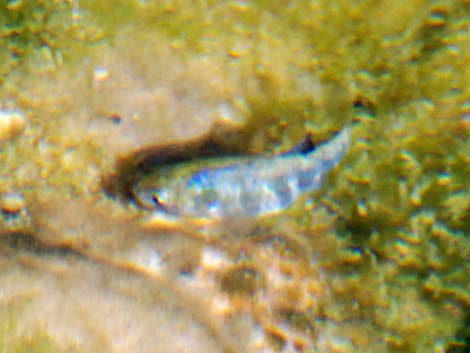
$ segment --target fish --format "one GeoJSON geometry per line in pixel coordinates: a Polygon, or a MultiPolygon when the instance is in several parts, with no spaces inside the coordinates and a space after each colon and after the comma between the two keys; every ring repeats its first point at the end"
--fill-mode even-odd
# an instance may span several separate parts
{"type": "Polygon", "coordinates": [[[347,126],[329,141],[318,146],[314,145],[309,136],[305,140],[288,152],[273,156],[258,155],[227,157],[216,157],[183,162],[165,166],[161,166],[136,182],[132,189],[133,198],[138,205],[166,218],[175,219],[179,218],[214,220],[265,216],[275,214],[292,206],[301,195],[319,189],[329,171],[341,162],[351,143],[351,127],[347,126]]]}

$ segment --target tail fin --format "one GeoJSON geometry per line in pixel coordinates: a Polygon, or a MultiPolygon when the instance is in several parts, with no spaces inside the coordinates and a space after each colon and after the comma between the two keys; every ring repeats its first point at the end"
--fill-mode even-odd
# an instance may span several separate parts
{"type": "Polygon", "coordinates": [[[322,160],[327,161],[335,165],[339,163],[349,148],[351,141],[351,126],[348,126],[342,130],[334,137],[329,141],[319,146],[313,155],[322,160]]]}

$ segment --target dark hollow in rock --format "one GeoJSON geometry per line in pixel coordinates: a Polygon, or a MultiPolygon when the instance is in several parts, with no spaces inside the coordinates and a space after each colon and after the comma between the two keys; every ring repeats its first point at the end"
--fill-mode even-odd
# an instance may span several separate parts
{"type": "Polygon", "coordinates": [[[133,202],[132,190],[132,186],[143,176],[149,173],[156,168],[193,160],[199,158],[207,158],[219,156],[235,156],[245,154],[247,144],[243,134],[240,135],[240,139],[238,140],[232,136],[228,137],[224,134],[212,132],[206,136],[178,143],[151,146],[131,153],[117,160],[114,174],[102,177],[102,188],[108,196],[117,198],[124,202],[133,202]]]}

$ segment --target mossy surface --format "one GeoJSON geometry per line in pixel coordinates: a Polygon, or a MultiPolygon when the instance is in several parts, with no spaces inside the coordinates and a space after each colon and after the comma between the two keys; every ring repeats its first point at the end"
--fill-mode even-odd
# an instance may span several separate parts
{"type": "Polygon", "coordinates": [[[64,348],[65,347],[60,347],[58,343],[44,331],[39,328],[27,333],[19,333],[18,331],[16,322],[18,313],[21,311],[21,306],[16,303],[9,303],[8,308],[2,307],[0,313],[0,317],[2,321],[0,328],[0,349],[5,352],[12,353],[48,353],[53,352],[58,353],[60,352],[75,353],[80,351],[70,347],[64,348]]]}
{"type": "MultiPolygon", "coordinates": [[[[312,341],[319,352],[435,352],[458,349],[454,337],[468,345],[464,316],[470,309],[470,182],[470,104],[468,26],[470,3],[458,0],[391,2],[363,1],[154,1],[0,1],[0,108],[13,106],[22,110],[29,121],[23,134],[0,144],[0,192],[20,192],[25,198],[32,218],[24,232],[31,232],[31,224],[37,225],[37,236],[50,242],[71,244],[82,251],[112,254],[140,241],[117,229],[129,221],[135,234],[144,212],[103,194],[101,180],[116,172],[117,161],[154,145],[176,143],[207,134],[214,124],[220,124],[219,140],[246,153],[279,152],[297,143],[309,130],[319,142],[328,139],[332,132],[354,121],[353,142],[347,156],[320,191],[305,197],[278,219],[262,220],[248,238],[234,240],[220,229],[208,238],[212,240],[222,234],[233,242],[222,240],[219,245],[234,257],[232,265],[214,274],[240,311],[250,311],[280,349],[291,341],[301,351],[312,341]],[[273,274],[290,277],[288,289],[270,287],[273,274]],[[273,311],[251,300],[257,294],[268,294],[273,311]],[[110,78],[100,78],[101,67],[110,78]],[[234,126],[237,133],[224,134],[234,126]],[[281,330],[285,322],[292,330],[281,330]],[[267,259],[279,261],[267,266],[267,259]]],[[[9,342],[14,352],[52,350],[46,334],[9,342]]],[[[13,328],[13,324],[0,331],[0,347],[13,328]]],[[[8,222],[1,221],[0,233],[9,233],[8,222]]],[[[186,265],[194,260],[177,259],[186,265]]]]}

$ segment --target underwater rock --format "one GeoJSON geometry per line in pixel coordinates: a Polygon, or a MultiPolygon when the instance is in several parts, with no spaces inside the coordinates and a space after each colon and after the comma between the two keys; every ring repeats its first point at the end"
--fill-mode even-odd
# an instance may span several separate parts
{"type": "Polygon", "coordinates": [[[132,152],[156,145],[196,138],[205,134],[216,121],[230,122],[234,125],[240,125],[244,118],[237,104],[241,96],[236,85],[225,77],[220,63],[215,58],[197,56],[185,61],[178,52],[166,44],[166,40],[155,33],[148,35],[132,33],[132,37],[125,31],[121,31],[116,37],[114,44],[110,47],[102,47],[93,54],[90,70],[93,78],[91,85],[86,88],[87,92],[86,104],[89,114],[86,125],[87,134],[115,160],[132,152]]]}
{"type": "Polygon", "coordinates": [[[231,353],[250,352],[246,344],[247,340],[238,335],[251,336],[243,320],[233,324],[222,325],[207,318],[206,304],[165,277],[147,277],[131,269],[119,268],[87,258],[77,253],[37,251],[42,246],[30,247],[15,246],[14,252],[2,237],[0,241],[0,286],[5,289],[0,294],[0,317],[3,323],[13,316],[15,324],[14,331],[5,334],[29,337],[38,331],[46,335],[65,352],[72,347],[79,352],[96,351],[108,353],[140,352],[144,353],[184,351],[194,353],[231,353]]]}

